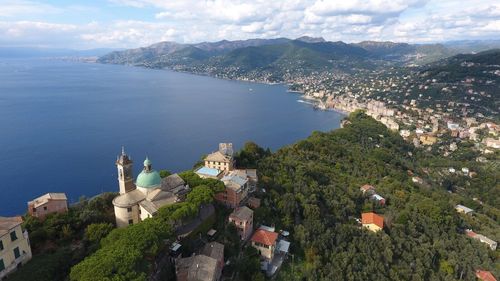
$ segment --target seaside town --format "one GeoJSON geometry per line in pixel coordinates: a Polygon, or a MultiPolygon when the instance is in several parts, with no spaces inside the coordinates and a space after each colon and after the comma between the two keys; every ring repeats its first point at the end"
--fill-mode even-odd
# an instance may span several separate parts
{"type": "Polygon", "coordinates": [[[464,79],[456,83],[444,83],[435,79],[428,79],[421,81],[412,80],[413,75],[405,75],[397,72],[386,75],[374,73],[369,75],[358,75],[340,78],[334,83],[330,80],[315,79],[311,78],[295,80],[293,85],[294,89],[303,94],[303,99],[313,101],[315,108],[323,110],[336,110],[347,113],[362,109],[369,115],[382,123],[391,130],[399,133],[403,138],[417,147],[424,147],[428,150],[436,151],[443,156],[447,157],[451,155],[462,146],[472,147],[482,155],[477,157],[478,162],[488,161],[488,155],[494,154],[496,150],[500,149],[500,129],[497,118],[499,113],[492,96],[497,89],[500,78],[500,70],[495,72],[497,79],[479,79],[472,77],[464,79]],[[441,101],[430,95],[430,89],[437,89],[438,92],[454,95],[455,101],[447,101],[445,97],[440,97],[441,101]],[[457,101],[457,97],[463,96],[464,102],[457,101]],[[489,86],[490,92],[479,90],[489,86]],[[485,102],[489,106],[483,106],[477,102],[485,102]]]}

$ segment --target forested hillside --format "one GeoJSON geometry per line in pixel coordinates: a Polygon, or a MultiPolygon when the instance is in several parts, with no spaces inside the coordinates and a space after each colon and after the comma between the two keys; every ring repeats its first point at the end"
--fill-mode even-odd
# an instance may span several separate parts
{"type": "Polygon", "coordinates": [[[451,195],[441,186],[431,181],[425,174],[426,168],[420,165],[426,156],[407,144],[396,134],[389,131],[381,124],[361,113],[357,112],[350,116],[350,124],[342,129],[327,133],[316,132],[309,138],[282,149],[258,163],[263,185],[266,189],[263,208],[256,217],[269,224],[275,223],[280,227],[292,230],[295,254],[293,265],[280,273],[281,280],[373,280],[475,280],[475,270],[479,268],[491,270],[499,276],[498,250],[494,251],[464,235],[464,229],[473,228],[491,234],[491,238],[498,241],[499,223],[481,214],[471,218],[456,213],[453,206],[463,198],[451,195]],[[384,216],[386,226],[383,231],[376,234],[363,230],[355,219],[364,211],[373,211],[384,216]],[[387,201],[384,207],[363,196],[359,189],[363,184],[372,184],[387,201]],[[417,185],[412,182],[412,175],[421,177],[428,182],[424,185],[417,185]]]}
{"type": "MultiPolygon", "coordinates": [[[[498,171],[487,170],[478,163],[474,168],[478,176],[470,179],[461,178],[445,179],[436,176],[442,168],[459,160],[441,158],[407,144],[401,137],[362,112],[354,112],[349,116],[344,128],[325,133],[315,132],[308,138],[273,153],[249,142],[235,155],[239,167],[258,168],[260,190],[255,196],[261,199],[262,205],[254,211],[254,225],[272,225],[290,232],[291,251],[289,259],[277,274],[277,280],[475,280],[476,269],[490,270],[495,276],[500,276],[499,250],[491,250],[484,244],[465,236],[465,229],[471,229],[496,241],[500,240],[500,213],[495,196],[499,194],[498,171]],[[359,219],[362,212],[374,212],[384,217],[384,227],[382,231],[374,233],[362,228],[359,219]],[[377,193],[386,199],[385,204],[379,204],[362,194],[360,187],[366,184],[374,185],[377,193]],[[456,204],[463,204],[475,209],[472,215],[458,214],[454,208],[456,204]],[[461,186],[467,186],[467,192],[454,192],[461,186]],[[485,202],[472,200],[471,196],[477,196],[485,202]]],[[[28,271],[21,270],[12,280],[31,280],[29,276],[38,276],[39,280],[146,280],[155,272],[162,272],[165,280],[174,280],[172,264],[161,269],[155,267],[156,262],[166,253],[171,242],[175,240],[174,229],[197,215],[201,206],[213,201],[213,195],[223,189],[222,182],[212,179],[201,179],[190,170],[179,174],[193,189],[188,195],[186,201],[162,208],[157,216],[126,228],[111,230],[109,223],[88,226],[80,250],[61,249],[27,265],[28,271]]],[[[217,205],[217,216],[206,224],[222,234],[216,239],[226,247],[225,259],[230,263],[223,269],[237,280],[253,280],[260,278],[258,257],[240,245],[236,232],[226,220],[230,210],[217,205]]],[[[49,225],[42,227],[32,224],[30,230],[35,234],[39,229],[54,228],[49,225]]],[[[183,242],[189,252],[190,238],[183,242]]]]}

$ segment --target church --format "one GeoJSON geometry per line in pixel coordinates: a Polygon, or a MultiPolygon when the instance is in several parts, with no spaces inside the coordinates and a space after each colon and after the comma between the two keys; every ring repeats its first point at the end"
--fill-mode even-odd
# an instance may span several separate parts
{"type": "Polygon", "coordinates": [[[157,171],[152,168],[152,163],[147,156],[143,163],[143,169],[134,182],[133,171],[133,161],[122,148],[121,155],[117,156],[116,164],[118,172],[119,194],[113,201],[117,227],[125,227],[129,225],[137,223],[156,214],[159,208],[184,200],[185,196],[189,191],[189,187],[179,175],[175,174],[171,175],[162,179],[157,171]]]}

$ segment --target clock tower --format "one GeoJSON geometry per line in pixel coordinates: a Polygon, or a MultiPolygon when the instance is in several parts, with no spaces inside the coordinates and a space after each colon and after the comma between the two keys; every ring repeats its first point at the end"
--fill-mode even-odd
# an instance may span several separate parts
{"type": "Polygon", "coordinates": [[[118,176],[119,188],[120,194],[124,194],[131,191],[137,189],[134,183],[133,172],[132,166],[133,162],[125,152],[124,148],[122,146],[122,152],[117,158],[116,164],[118,172],[118,176]]]}

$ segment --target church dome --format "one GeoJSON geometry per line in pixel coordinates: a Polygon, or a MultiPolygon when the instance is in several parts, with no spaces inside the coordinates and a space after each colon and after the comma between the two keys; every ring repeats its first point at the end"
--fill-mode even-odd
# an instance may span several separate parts
{"type": "Polygon", "coordinates": [[[139,174],[136,181],[136,185],[137,187],[146,188],[156,188],[161,186],[161,178],[158,172],[152,169],[152,165],[151,161],[147,158],[144,162],[144,167],[143,171],[139,174]]]}

